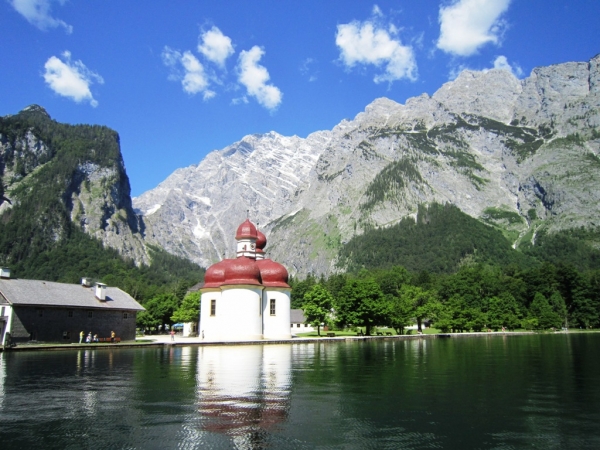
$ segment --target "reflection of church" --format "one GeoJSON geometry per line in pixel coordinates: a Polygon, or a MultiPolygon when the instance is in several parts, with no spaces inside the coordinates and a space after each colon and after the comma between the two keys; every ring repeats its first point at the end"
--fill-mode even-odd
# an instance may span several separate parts
{"type": "Polygon", "coordinates": [[[291,402],[291,373],[292,345],[276,345],[224,346],[202,346],[198,348],[197,394],[202,430],[216,435],[205,437],[203,444],[218,446],[219,435],[224,435],[232,439],[236,448],[251,449],[268,447],[265,439],[280,426],[287,421],[291,402]]]}
{"type": "Polygon", "coordinates": [[[266,237],[248,219],[238,227],[235,237],[237,241],[237,258],[224,260],[209,267],[205,274],[205,280],[201,289],[200,332],[204,339],[214,341],[236,341],[270,339],[290,339],[290,299],[291,289],[288,283],[288,273],[284,266],[265,257],[264,249],[267,242],[266,237]]]}

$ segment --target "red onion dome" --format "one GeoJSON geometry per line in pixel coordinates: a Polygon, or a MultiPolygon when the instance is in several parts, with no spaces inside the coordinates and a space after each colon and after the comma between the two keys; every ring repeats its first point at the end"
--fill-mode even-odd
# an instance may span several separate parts
{"type": "Polygon", "coordinates": [[[203,288],[215,288],[220,287],[223,283],[225,279],[225,267],[224,262],[226,261],[221,261],[209,267],[205,272],[203,288]]]}
{"type": "Polygon", "coordinates": [[[236,259],[232,259],[224,260],[225,266],[225,279],[223,284],[228,285],[246,284],[251,285],[261,285],[261,274],[255,260],[245,257],[239,257],[236,259]]]}
{"type": "Polygon", "coordinates": [[[262,281],[262,284],[267,287],[280,287],[289,288],[288,279],[288,271],[284,266],[270,259],[265,259],[256,261],[256,264],[259,268],[262,281]]]}
{"type": "Polygon", "coordinates": [[[246,221],[241,224],[237,229],[235,239],[238,240],[248,238],[257,239],[257,231],[255,225],[250,222],[247,218],[246,221]]]}
{"type": "Polygon", "coordinates": [[[266,247],[267,241],[266,236],[259,230],[257,230],[256,250],[257,249],[262,250],[266,247]]]}

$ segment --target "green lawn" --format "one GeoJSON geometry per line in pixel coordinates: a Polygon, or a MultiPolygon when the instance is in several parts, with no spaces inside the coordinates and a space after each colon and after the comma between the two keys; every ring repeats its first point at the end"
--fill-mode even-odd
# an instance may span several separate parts
{"type": "MultiPolygon", "coordinates": [[[[325,331],[321,330],[321,337],[327,337],[327,332],[332,332],[336,334],[336,337],[341,336],[356,336],[358,331],[342,330],[333,330],[325,331]]],[[[397,335],[396,331],[392,328],[387,328],[379,327],[372,330],[372,336],[376,336],[377,332],[386,333],[390,332],[394,335],[397,335]]],[[[319,337],[316,330],[312,332],[302,333],[297,334],[298,337],[319,337]]],[[[441,332],[434,328],[423,328],[423,334],[436,334],[441,332]]],[[[407,330],[404,335],[415,335],[417,334],[416,330],[407,330]]],[[[356,329],[360,329],[364,334],[365,330],[365,327],[360,327],[356,329]]]]}

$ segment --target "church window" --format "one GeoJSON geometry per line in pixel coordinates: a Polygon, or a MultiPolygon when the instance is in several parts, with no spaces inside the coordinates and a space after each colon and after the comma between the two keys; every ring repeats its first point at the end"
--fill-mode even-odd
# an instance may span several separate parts
{"type": "Polygon", "coordinates": [[[276,300],[274,299],[270,299],[270,315],[272,316],[276,315],[276,300]]]}
{"type": "Polygon", "coordinates": [[[211,301],[210,308],[210,314],[211,316],[215,316],[216,314],[216,300],[212,299],[211,301]]]}

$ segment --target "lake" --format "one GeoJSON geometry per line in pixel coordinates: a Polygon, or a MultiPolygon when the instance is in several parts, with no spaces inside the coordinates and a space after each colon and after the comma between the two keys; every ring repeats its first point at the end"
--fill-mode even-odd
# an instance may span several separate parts
{"type": "Polygon", "coordinates": [[[600,448],[600,333],[555,334],[519,336],[454,337],[449,339],[397,339],[304,343],[286,345],[170,346],[164,348],[110,349],[0,353],[0,447],[4,449],[265,449],[419,449],[442,448],[487,449],[575,449],[600,448]]]}

